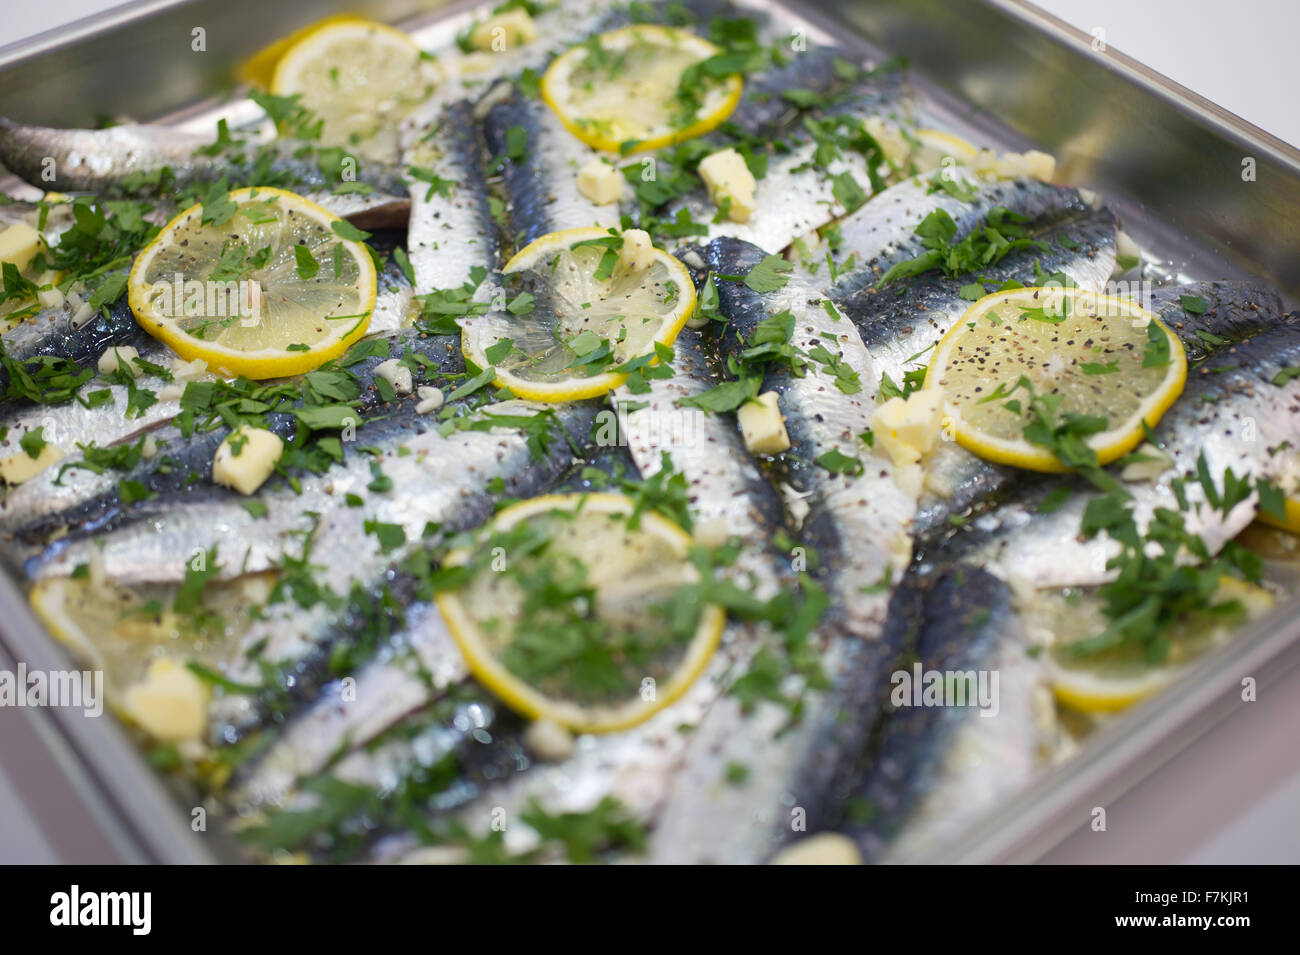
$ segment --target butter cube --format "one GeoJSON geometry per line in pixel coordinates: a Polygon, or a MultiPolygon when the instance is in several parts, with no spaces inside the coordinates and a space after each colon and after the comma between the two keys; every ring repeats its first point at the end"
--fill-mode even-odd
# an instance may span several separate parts
{"type": "Polygon", "coordinates": [[[906,399],[894,396],[875,410],[871,423],[875,447],[886,452],[897,467],[916,463],[932,449],[941,427],[943,406],[942,389],[928,388],[914,393],[906,399]]]}
{"type": "Polygon", "coordinates": [[[1025,153],[1005,153],[996,162],[996,174],[998,178],[1009,179],[1023,176],[1049,182],[1055,174],[1056,160],[1049,154],[1032,150],[1025,153]]]}
{"type": "Polygon", "coordinates": [[[734,222],[747,222],[754,210],[756,182],[742,156],[732,147],[707,156],[699,165],[698,170],[715,204],[721,206],[729,199],[728,216],[734,222]]]}
{"type": "Polygon", "coordinates": [[[1054,156],[1037,150],[1030,150],[1023,154],[1023,160],[1026,165],[1027,174],[1033,178],[1046,182],[1050,182],[1054,179],[1056,171],[1056,160],[1054,156]]]}
{"type": "Polygon", "coordinates": [[[52,443],[46,443],[34,459],[24,451],[0,459],[0,482],[9,485],[18,485],[28,480],[65,457],[67,453],[52,443]]]}
{"type": "Polygon", "coordinates": [[[123,368],[129,371],[133,378],[139,377],[142,370],[138,363],[139,356],[137,348],[131,346],[114,346],[104,351],[98,360],[98,372],[102,375],[111,375],[123,368]]]}
{"type": "Polygon", "coordinates": [[[629,229],[622,233],[623,244],[620,251],[619,264],[626,272],[636,273],[644,271],[654,264],[655,258],[653,245],[649,235],[646,231],[639,229],[629,229]]]}
{"type": "Polygon", "coordinates": [[[388,359],[376,366],[374,370],[375,374],[389,383],[396,394],[403,395],[411,394],[414,386],[412,372],[409,368],[401,364],[399,359],[388,359]]]}
{"type": "Polygon", "coordinates": [[[597,158],[590,161],[580,168],[577,174],[577,185],[579,193],[592,202],[601,205],[617,202],[621,198],[623,190],[623,178],[621,173],[607,162],[597,158]]]}
{"type": "Polygon", "coordinates": [[[469,38],[470,45],[476,50],[486,52],[503,52],[534,41],[537,37],[537,29],[532,19],[525,9],[515,8],[494,16],[473,28],[469,38]]]}
{"type": "Polygon", "coordinates": [[[124,694],[124,708],[133,721],[153,737],[163,742],[178,743],[200,739],[206,727],[207,719],[208,687],[185,666],[171,659],[159,659],[151,663],[144,680],[127,688],[124,694]]]}
{"type": "Polygon", "coordinates": [[[849,837],[836,833],[826,832],[812,835],[804,838],[782,850],[771,861],[775,865],[862,865],[862,858],[856,844],[849,837]]]}
{"type": "Polygon", "coordinates": [[[218,448],[214,457],[212,475],[214,483],[232,488],[245,495],[253,494],[270,476],[283,452],[283,442],[279,436],[268,430],[248,427],[241,427],[226,438],[218,448]]]}
{"type": "Polygon", "coordinates": [[[16,266],[20,273],[28,271],[37,254],[41,251],[42,245],[40,234],[31,226],[23,222],[17,222],[0,231],[0,263],[10,263],[16,266]]]}
{"type": "Polygon", "coordinates": [[[754,454],[776,454],[789,449],[791,445],[782,415],[779,409],[777,392],[767,392],[741,406],[736,412],[746,447],[754,454]]]}

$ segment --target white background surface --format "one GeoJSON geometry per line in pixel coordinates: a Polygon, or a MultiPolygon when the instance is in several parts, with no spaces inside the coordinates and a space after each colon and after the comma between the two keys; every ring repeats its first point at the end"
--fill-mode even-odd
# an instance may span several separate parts
{"type": "MultiPolygon", "coordinates": [[[[1291,675],[1184,752],[1127,795],[1108,807],[1108,832],[1094,833],[1085,825],[1044,860],[1054,862],[1195,863],[1300,862],[1300,674],[1291,675]]],[[[1295,146],[1300,146],[1300,115],[1294,81],[1297,39],[1300,35],[1300,0],[1038,0],[1040,6],[1087,33],[1102,27],[1107,43],[1295,146]]],[[[0,46],[116,5],[108,0],[27,0],[7,3],[0,25],[0,46]]],[[[25,814],[15,791],[0,769],[0,861],[54,861],[53,850],[21,820],[25,814]]]]}

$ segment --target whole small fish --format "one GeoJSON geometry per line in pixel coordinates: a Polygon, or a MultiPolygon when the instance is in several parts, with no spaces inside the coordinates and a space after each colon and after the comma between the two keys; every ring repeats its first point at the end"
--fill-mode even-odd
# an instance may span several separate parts
{"type": "Polygon", "coordinates": [[[471,281],[476,269],[489,270],[497,266],[498,238],[490,208],[488,187],[484,176],[485,148],[472,103],[465,100],[448,104],[404,153],[403,165],[411,196],[411,209],[405,246],[413,272],[416,295],[424,295],[439,289],[457,289],[471,281]]]}
{"type": "Polygon", "coordinates": [[[1041,753],[1049,733],[1041,713],[1050,707],[1037,662],[1027,652],[1026,637],[1006,583],[979,567],[961,564],[932,573],[914,564],[893,596],[887,628],[898,632],[893,642],[903,650],[888,684],[876,687],[883,722],[879,740],[846,765],[832,785],[832,798],[840,803],[836,826],[857,840],[865,860],[904,859],[943,844],[1026,784],[1044,764],[1041,753]]]}
{"type": "MultiPolygon", "coordinates": [[[[1209,554],[1215,554],[1255,518],[1261,505],[1254,491],[1226,512],[1214,502],[1223,494],[1227,469],[1238,479],[1263,479],[1291,494],[1297,465],[1295,448],[1300,446],[1300,378],[1292,376],[1300,364],[1300,326],[1292,315],[1245,341],[1224,347],[1189,372],[1184,392],[1155,427],[1150,440],[1171,462],[1155,480],[1125,482],[1138,528],[1145,529],[1157,507],[1183,514],[1187,528],[1201,537],[1209,554]],[[1180,506],[1175,480],[1179,481],[1188,507],[1180,506]]],[[[1063,478],[1044,484],[1040,492],[973,521],[968,530],[954,538],[969,560],[979,562],[1010,581],[1040,588],[1097,585],[1115,576],[1106,563],[1119,552],[1119,545],[1103,532],[1085,539],[1080,533],[1083,512],[1096,494],[1063,478]],[[1055,488],[1076,490],[1054,510],[1041,505],[1046,492],[1055,488]]]]}
{"type": "MultiPolygon", "coordinates": [[[[343,179],[339,169],[324,169],[311,144],[284,139],[260,144],[241,144],[214,151],[212,139],[161,126],[130,124],[100,129],[60,129],[22,124],[0,117],[0,163],[29,183],[42,189],[69,192],[91,192],[101,196],[129,195],[157,187],[148,179],[169,170],[168,188],[180,190],[225,179],[230,186],[284,184],[286,188],[329,191],[343,179]],[[271,180],[260,182],[248,181],[250,176],[271,180]]],[[[357,165],[354,178],[385,196],[401,196],[405,191],[398,169],[368,160],[357,165]]]]}

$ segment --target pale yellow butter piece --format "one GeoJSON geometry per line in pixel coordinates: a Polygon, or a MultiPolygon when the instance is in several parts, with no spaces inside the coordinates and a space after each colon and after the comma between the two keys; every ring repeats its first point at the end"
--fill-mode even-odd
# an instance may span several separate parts
{"type": "Polygon", "coordinates": [[[225,439],[218,448],[213,461],[213,483],[232,488],[245,495],[251,495],[270,477],[283,451],[283,442],[279,436],[265,429],[242,427],[225,439]],[[238,454],[234,453],[232,441],[243,441],[238,454]]]}
{"type": "Polygon", "coordinates": [[[791,445],[775,392],[767,392],[741,406],[736,412],[746,446],[753,454],[777,454],[789,449],[791,445]]]}
{"type": "Polygon", "coordinates": [[[729,199],[728,216],[734,222],[747,222],[755,209],[755,198],[756,182],[742,156],[732,147],[708,156],[699,163],[698,171],[716,205],[721,206],[729,199]]]}
{"type": "Polygon", "coordinates": [[[915,464],[932,449],[942,425],[942,391],[938,388],[930,388],[915,392],[906,399],[899,397],[891,398],[875,410],[871,421],[875,447],[886,452],[896,466],[915,464]]]}
{"type": "Polygon", "coordinates": [[[623,177],[617,169],[601,159],[597,158],[591,160],[581,167],[577,174],[577,185],[579,193],[590,201],[598,205],[603,205],[616,202],[621,198],[623,190],[623,177]]]}
{"type": "Polygon", "coordinates": [[[649,235],[646,231],[639,229],[629,229],[622,233],[623,242],[619,257],[619,265],[628,272],[637,273],[647,270],[655,261],[654,248],[649,235]]]}
{"type": "Polygon", "coordinates": [[[0,231],[0,263],[9,263],[15,265],[20,273],[28,271],[37,254],[41,251],[42,243],[40,235],[33,227],[24,222],[17,222],[0,231]]]}
{"type": "Polygon", "coordinates": [[[473,28],[469,37],[470,45],[476,50],[486,52],[503,52],[534,41],[538,34],[534,22],[526,10],[516,8],[496,15],[473,28]]]}
{"type": "Polygon", "coordinates": [[[775,865],[862,865],[861,854],[856,844],[849,838],[841,834],[826,832],[806,837],[778,852],[770,862],[775,865]]]}
{"type": "Polygon", "coordinates": [[[9,485],[21,484],[66,457],[66,452],[52,443],[46,443],[34,459],[24,451],[0,459],[0,482],[9,485]]]}
{"type": "Polygon", "coordinates": [[[133,721],[151,736],[163,742],[178,743],[200,739],[206,727],[209,692],[207,686],[185,666],[174,660],[159,659],[151,663],[144,680],[127,688],[124,694],[124,709],[133,721]]]}

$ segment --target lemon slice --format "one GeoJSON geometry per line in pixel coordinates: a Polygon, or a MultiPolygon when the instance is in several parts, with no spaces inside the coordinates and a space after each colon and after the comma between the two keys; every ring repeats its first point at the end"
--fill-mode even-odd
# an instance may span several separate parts
{"type": "Polygon", "coordinates": [[[644,248],[649,266],[635,271],[624,262],[621,233],[590,226],[548,234],[531,243],[507,262],[502,272],[509,286],[502,307],[464,322],[461,341],[465,357],[482,368],[495,367],[497,386],[507,387],[519,398],[550,402],[571,401],[600,395],[625,382],[627,374],[615,370],[626,362],[655,354],[655,344],[670,345],[695,309],[696,297],[689,271],[678,259],[655,247],[644,248]]]}
{"type": "Polygon", "coordinates": [[[911,147],[909,161],[914,165],[917,172],[921,173],[940,168],[944,164],[944,160],[950,158],[960,164],[967,164],[976,157],[977,150],[971,143],[957,136],[934,129],[923,128],[904,133],[911,147]]]}
{"type": "Polygon", "coordinates": [[[725,620],[723,609],[708,603],[683,614],[685,591],[699,582],[699,573],[689,559],[690,535],[655,512],[638,513],[635,501],[616,494],[545,495],[501,510],[474,545],[451,552],[443,567],[461,571],[460,583],[436,596],[439,607],[474,676],[511,708],[531,719],[547,719],[578,732],[607,733],[639,724],[680,697],[703,670],[718,643],[725,620]]]}
{"type": "Polygon", "coordinates": [[[714,79],[696,77],[701,71],[691,69],[722,52],[717,46],[686,30],[650,25],[634,25],[598,35],[558,56],[541,79],[541,95],[573,135],[596,149],[630,152],[659,148],[710,132],[727,119],[742,97],[743,81],[737,73],[714,79]]]}
{"type": "Polygon", "coordinates": [[[1285,520],[1280,519],[1261,510],[1257,515],[1256,520],[1264,524],[1300,535],[1300,498],[1289,496],[1284,500],[1285,512],[1285,520]]]}
{"type": "MultiPolygon", "coordinates": [[[[1232,638],[1233,627],[1222,620],[1198,616],[1172,629],[1168,635],[1170,646],[1168,658],[1160,663],[1150,663],[1137,652],[1118,649],[1090,657],[1075,657],[1056,647],[1046,655],[1047,676],[1056,699],[1065,706],[1086,713],[1106,713],[1117,712],[1153,695],[1176,681],[1192,664],[1196,657],[1232,638]]],[[[1224,576],[1220,579],[1215,602],[1237,601],[1248,619],[1255,619],[1274,607],[1274,597],[1266,590],[1236,578],[1224,576]]],[[[1075,605],[1060,609],[1057,624],[1068,633],[1062,643],[1085,635],[1082,622],[1087,620],[1094,628],[1106,625],[1101,615],[1075,605]]]]}
{"type": "Polygon", "coordinates": [[[1020,288],[987,296],[974,303],[940,341],[927,372],[926,386],[943,388],[945,427],[958,443],[988,460],[1034,470],[1056,472],[1067,469],[1051,449],[1025,439],[1025,428],[1035,422],[1035,407],[1049,427],[1056,428],[1074,415],[1090,417],[1096,428],[1074,431],[1095,452],[1101,466],[1122,456],[1144,440],[1144,426],[1153,427],[1181,393],[1186,379],[1186,357],[1180,342],[1158,319],[1129,300],[1070,288],[1020,288]]]}
{"type": "Polygon", "coordinates": [[[79,576],[46,578],[35,583],[28,597],[34,613],[54,638],[70,648],[80,660],[103,672],[110,697],[117,697],[125,687],[140,680],[156,659],[220,661],[230,633],[236,633],[251,609],[267,599],[274,581],[269,573],[207,584],[201,606],[210,613],[179,614],[173,610],[177,589],[174,585],[127,586],[101,579],[94,572],[79,576]]]}
{"type": "Polygon", "coordinates": [[[346,234],[353,234],[348,223],[304,198],[279,189],[256,187],[229,192],[228,202],[194,206],[175,216],[136,258],[128,280],[129,304],[142,327],[187,360],[203,359],[213,369],[259,380],[305,373],[338,356],[366,332],[377,295],[376,271],[366,246],[335,231],[336,224],[346,234]]]}
{"type": "Polygon", "coordinates": [[[439,78],[437,68],[407,34],[386,25],[362,19],[347,19],[324,23],[297,40],[279,57],[271,81],[271,91],[277,95],[300,95],[300,103],[323,120],[321,143],[352,148],[362,155],[391,158],[397,153],[399,122],[431,94],[439,78]]]}
{"type": "Polygon", "coordinates": [[[254,86],[266,89],[271,88],[277,64],[286,52],[304,38],[325,26],[347,21],[354,22],[358,19],[355,14],[336,14],[322,18],[272,42],[241,63],[236,72],[240,79],[254,86]]]}

